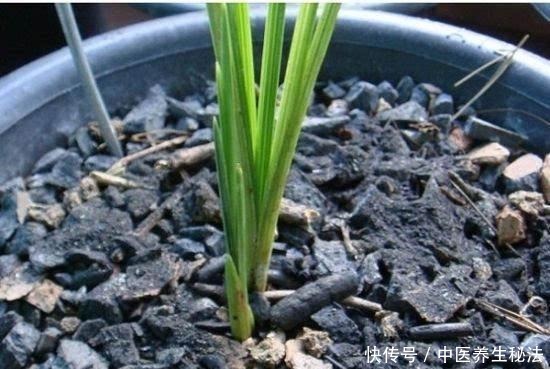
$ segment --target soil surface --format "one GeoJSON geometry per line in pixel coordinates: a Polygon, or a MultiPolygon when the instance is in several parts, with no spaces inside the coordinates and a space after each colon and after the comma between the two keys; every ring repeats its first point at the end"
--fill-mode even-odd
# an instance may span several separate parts
{"type": "Polygon", "coordinates": [[[472,107],[459,117],[452,97],[433,85],[404,78],[394,85],[385,80],[377,85],[356,79],[318,84],[303,129],[285,194],[271,266],[268,293],[251,295],[257,328],[255,337],[242,344],[230,339],[223,289],[224,242],[217,191],[211,123],[217,112],[214,87],[210,82],[192,96],[169,96],[157,85],[129,111],[117,112],[123,119],[115,122],[127,156],[120,161],[109,155],[93,122],[68,137],[68,146],[47,152],[36,164],[30,177],[14,179],[0,186],[0,367],[4,369],[31,369],[310,368],[548,368],[550,345],[548,302],[550,295],[550,156],[543,158],[522,150],[523,137],[479,119],[472,107]]]}

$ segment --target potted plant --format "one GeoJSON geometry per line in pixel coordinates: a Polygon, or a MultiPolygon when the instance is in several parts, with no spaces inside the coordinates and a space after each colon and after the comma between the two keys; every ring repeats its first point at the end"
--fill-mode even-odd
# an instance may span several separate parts
{"type": "MultiPolygon", "coordinates": [[[[207,16],[184,16],[154,21],[94,40],[86,49],[110,113],[124,118],[115,125],[124,149],[124,158],[109,157],[95,123],[73,131],[91,118],[67,52],[59,52],[0,81],[2,179],[33,173],[25,179],[2,181],[0,307],[0,351],[15,369],[37,363],[47,368],[63,365],[71,367],[242,367],[246,361],[262,367],[352,367],[389,360],[403,366],[415,358],[440,367],[465,337],[475,345],[462,353],[472,360],[495,359],[498,346],[523,350],[525,360],[539,360],[547,331],[543,297],[547,297],[549,235],[544,232],[547,146],[544,96],[548,89],[545,60],[519,50],[509,70],[477,102],[476,108],[451,121],[451,116],[481,87],[474,84],[456,93],[451,84],[494,57],[493,52],[508,45],[484,38],[483,48],[476,47],[481,36],[439,24],[395,15],[342,12],[299,138],[288,136],[288,144],[299,140],[286,191],[267,193],[283,197],[273,258],[269,264],[269,288],[250,294],[249,309],[231,298],[243,293],[242,273],[225,273],[236,295],[224,294],[222,272],[227,263],[221,221],[246,229],[255,228],[257,219],[243,212],[246,202],[227,212],[227,202],[245,199],[244,168],[223,165],[239,146],[223,136],[218,124],[240,124],[235,107],[217,100],[223,97],[239,102],[239,93],[215,93],[210,82],[214,65],[207,16]],[[218,168],[234,169],[234,187],[220,185],[228,173],[216,179],[213,138],[226,149],[217,153],[218,168]],[[238,339],[249,337],[252,325],[234,317],[235,311],[253,314],[256,326],[252,339],[241,344],[228,336],[231,321],[238,339]],[[449,346],[431,356],[425,350],[432,343],[449,346]],[[37,132],[44,132],[40,145],[31,146],[37,132]],[[220,189],[226,208],[220,208],[216,191],[220,189]],[[25,346],[14,342],[15,337],[25,337],[25,346]],[[69,150],[59,148],[68,135],[69,150]]],[[[308,103],[313,76],[290,98],[284,86],[280,108],[308,103]]],[[[266,15],[252,15],[252,37],[260,41],[266,15]]],[[[224,81],[253,95],[252,85],[239,80],[238,73],[224,81]]],[[[233,59],[220,58],[220,43],[216,49],[220,70],[231,71],[233,59]]],[[[302,74],[316,75],[315,68],[302,64],[302,74]]],[[[292,150],[271,150],[275,154],[292,158],[292,150]]],[[[302,113],[287,122],[297,130],[302,113]]],[[[284,185],[285,172],[270,176],[284,185]]],[[[233,43],[243,48],[249,56],[250,44],[233,43]]],[[[244,27],[234,34],[248,39],[244,27]]],[[[275,156],[268,167],[279,165],[275,156]]]]}

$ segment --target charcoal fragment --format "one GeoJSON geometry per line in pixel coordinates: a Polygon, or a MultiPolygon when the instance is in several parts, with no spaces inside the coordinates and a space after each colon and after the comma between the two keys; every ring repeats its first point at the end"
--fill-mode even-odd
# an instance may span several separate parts
{"type": "Polygon", "coordinates": [[[417,340],[440,340],[468,336],[472,336],[474,333],[471,324],[467,322],[463,322],[459,323],[432,324],[412,327],[409,329],[409,333],[412,339],[417,340]]]}
{"type": "Polygon", "coordinates": [[[327,306],[311,316],[311,319],[316,323],[324,330],[330,334],[330,338],[337,342],[359,343],[361,339],[361,334],[358,327],[353,320],[348,317],[342,308],[333,306],[327,306]]]}
{"type": "Polygon", "coordinates": [[[131,110],[124,119],[124,132],[130,134],[134,134],[142,132],[148,132],[160,129],[164,127],[164,122],[167,112],[168,106],[165,93],[159,85],[154,85],[149,91],[145,99],[131,110]]]}
{"type": "Polygon", "coordinates": [[[294,328],[308,318],[308,317],[334,301],[338,301],[355,293],[358,287],[359,281],[355,273],[340,274],[328,276],[307,284],[280,301],[272,308],[271,315],[271,321],[276,325],[286,330],[294,328]]]}
{"type": "Polygon", "coordinates": [[[349,91],[344,98],[348,103],[350,109],[359,109],[364,110],[367,114],[375,112],[378,104],[379,95],[376,86],[367,82],[363,81],[359,81],[352,86],[349,91]]]}

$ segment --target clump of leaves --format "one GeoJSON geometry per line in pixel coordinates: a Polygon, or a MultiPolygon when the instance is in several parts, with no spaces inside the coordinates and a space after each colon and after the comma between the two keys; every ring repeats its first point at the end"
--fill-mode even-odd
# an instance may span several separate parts
{"type": "Polygon", "coordinates": [[[214,126],[214,136],[223,221],[228,254],[225,269],[225,282],[232,333],[237,339],[244,340],[250,336],[255,323],[248,301],[249,288],[258,291],[265,290],[280,204],[299,136],[301,125],[307,110],[311,94],[329,44],[340,4],[325,4],[320,8],[318,4],[310,3],[301,5],[297,16],[289,53],[280,101],[277,99],[281,70],[285,23],[285,4],[269,3],[265,28],[258,96],[256,90],[252,38],[248,5],[240,3],[207,5],[216,60],[216,78],[220,115],[214,126]]]}

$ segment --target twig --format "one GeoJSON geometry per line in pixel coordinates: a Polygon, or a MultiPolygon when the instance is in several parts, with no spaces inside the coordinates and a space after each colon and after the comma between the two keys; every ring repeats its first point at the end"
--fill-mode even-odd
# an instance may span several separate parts
{"type": "Polygon", "coordinates": [[[96,180],[98,184],[107,185],[112,185],[117,187],[130,188],[146,188],[146,186],[141,185],[131,180],[118,176],[98,171],[92,171],[89,176],[96,180]]]}
{"type": "MultiPolygon", "coordinates": [[[[503,58],[501,64],[490,78],[480,90],[465,104],[455,113],[451,119],[453,121],[458,117],[491,87],[504,73],[510,65],[516,52],[521,48],[528,39],[530,35],[525,35],[515,48],[508,55],[502,56],[496,59],[503,58]]],[[[470,73],[467,77],[468,80],[470,78],[477,73],[470,73]]],[[[486,65],[481,68],[478,68],[478,72],[489,66],[486,65]]],[[[463,83],[464,78],[459,82],[463,83]]]]}
{"type": "Polygon", "coordinates": [[[170,210],[175,204],[179,202],[182,196],[182,190],[177,190],[170,195],[162,204],[145,218],[137,227],[134,232],[139,238],[144,238],[158,223],[164,216],[167,210],[170,210]]]}
{"type": "Polygon", "coordinates": [[[335,359],[328,355],[324,355],[323,358],[328,361],[337,368],[340,369],[346,369],[346,367],[341,364],[335,359]]]}
{"type": "Polygon", "coordinates": [[[501,317],[531,332],[548,335],[550,333],[550,329],[542,326],[519,314],[494,304],[486,301],[477,300],[477,305],[483,310],[494,315],[501,317]]]}
{"type": "Polygon", "coordinates": [[[350,232],[350,231],[349,227],[345,224],[344,224],[340,226],[340,229],[344,246],[349,254],[355,258],[357,257],[357,250],[353,245],[351,241],[350,232]]]}
{"type": "MultiPolygon", "coordinates": [[[[382,311],[383,307],[379,304],[365,299],[354,296],[350,296],[339,302],[345,305],[359,309],[364,310],[375,312],[382,311]]],[[[294,293],[296,290],[272,290],[270,291],[266,291],[261,294],[269,300],[280,300],[294,293]]]]}
{"type": "Polygon", "coordinates": [[[487,109],[477,110],[477,114],[480,114],[510,112],[519,113],[530,117],[550,126],[550,121],[546,120],[543,118],[537,115],[527,111],[521,109],[507,108],[494,108],[490,109],[487,109]]]}
{"type": "MultiPolygon", "coordinates": [[[[472,207],[476,212],[485,222],[490,228],[494,235],[499,235],[497,230],[492,223],[481,211],[475,204],[465,191],[460,186],[455,183],[453,179],[450,179],[450,182],[453,186],[466,200],[472,207]]],[[[519,256],[521,255],[508,243],[506,243],[505,246],[516,255],[519,256]]],[[[500,255],[495,247],[492,243],[487,240],[495,252],[497,252],[497,255],[500,255]]]]}
{"type": "Polygon", "coordinates": [[[314,209],[308,207],[304,205],[295,203],[295,202],[289,199],[283,198],[281,202],[280,212],[279,219],[289,224],[294,224],[308,226],[314,221],[319,218],[320,214],[314,209]]]}
{"type": "Polygon", "coordinates": [[[159,170],[164,169],[171,170],[180,169],[178,168],[193,166],[214,156],[215,150],[213,141],[210,143],[178,150],[171,154],[170,158],[157,161],[155,168],[159,170]]]}
{"type": "Polygon", "coordinates": [[[81,37],[76,22],[70,3],[56,3],[55,5],[62,28],[76,67],[79,73],[84,87],[88,95],[100,127],[101,134],[108,146],[110,151],[114,156],[123,157],[122,149],[111,124],[110,119],[94,78],[89,64],[83,50],[81,37]]]}
{"type": "Polygon", "coordinates": [[[496,58],[484,64],[468,74],[457,82],[455,82],[454,87],[458,87],[473,77],[489,67],[501,61],[506,58],[507,54],[502,54],[496,58]]]}
{"type": "Polygon", "coordinates": [[[106,173],[113,174],[118,174],[123,172],[124,168],[128,166],[132,162],[136,160],[151,154],[154,153],[172,148],[173,147],[181,145],[187,139],[187,135],[183,135],[163,142],[132,154],[124,157],[119,160],[114,164],[111,167],[106,173]]]}
{"type": "Polygon", "coordinates": [[[466,200],[478,214],[486,223],[496,236],[497,230],[493,225],[491,221],[487,218],[475,204],[467,194],[451,179],[450,182],[455,188],[466,200]]]}

